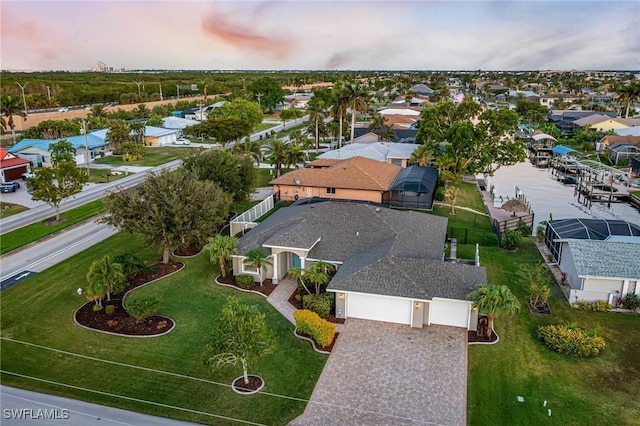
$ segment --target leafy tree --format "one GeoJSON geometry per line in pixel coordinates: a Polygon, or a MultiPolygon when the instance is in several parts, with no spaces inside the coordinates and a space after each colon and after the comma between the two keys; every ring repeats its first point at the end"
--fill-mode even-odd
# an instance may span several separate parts
{"type": "Polygon", "coordinates": [[[219,118],[221,117],[210,117],[205,121],[196,125],[188,127],[184,131],[185,134],[197,137],[204,136],[215,139],[219,143],[224,146],[231,141],[236,140],[251,132],[246,123],[239,118],[235,117],[219,118]]]}
{"type": "Polygon", "coordinates": [[[445,157],[450,166],[450,170],[457,174],[470,174],[483,173],[491,175],[500,167],[515,164],[524,160],[526,156],[526,152],[523,142],[513,138],[510,134],[517,127],[518,117],[514,111],[507,110],[497,111],[487,110],[482,112],[480,105],[470,100],[466,100],[457,106],[450,102],[441,102],[422,111],[421,116],[421,122],[417,137],[418,141],[425,144],[438,153],[438,157],[445,157]]]}
{"type": "Polygon", "coordinates": [[[490,338],[493,328],[493,322],[496,317],[501,314],[510,315],[519,312],[520,305],[518,300],[508,287],[504,285],[484,284],[480,284],[467,296],[474,302],[473,306],[478,309],[480,314],[486,314],[489,320],[488,327],[488,335],[490,338]]]}
{"type": "Polygon", "coordinates": [[[281,176],[282,168],[283,164],[287,164],[289,146],[284,142],[280,139],[272,138],[267,142],[265,146],[267,151],[266,155],[268,160],[270,164],[275,165],[276,169],[276,177],[281,176]]]}
{"type": "Polygon", "coordinates": [[[123,272],[125,276],[129,278],[133,277],[143,270],[144,270],[146,266],[144,262],[138,257],[130,253],[126,252],[117,255],[112,258],[113,262],[119,263],[122,267],[123,272]]]}
{"type": "Polygon", "coordinates": [[[263,114],[258,104],[241,98],[237,98],[232,101],[225,103],[220,109],[222,118],[236,118],[241,120],[244,132],[241,136],[249,135],[256,126],[262,122],[263,118],[263,114]]]}
{"type": "Polygon", "coordinates": [[[260,287],[263,285],[263,275],[267,270],[268,266],[272,266],[272,262],[267,258],[269,258],[269,254],[266,249],[262,247],[248,251],[243,262],[247,266],[255,268],[259,278],[260,287]]]}
{"type": "Polygon", "coordinates": [[[141,159],[145,156],[147,149],[145,145],[142,145],[136,142],[126,142],[121,145],[120,150],[122,154],[124,161],[136,161],[141,159]]]}
{"type": "Polygon", "coordinates": [[[145,144],[144,138],[145,136],[146,125],[144,121],[133,121],[128,124],[131,134],[133,141],[138,144],[143,145],[145,144]]]}
{"type": "Polygon", "coordinates": [[[0,108],[1,112],[2,120],[2,126],[3,132],[10,128],[12,135],[14,145],[16,141],[15,130],[15,125],[14,116],[22,117],[26,122],[27,116],[22,107],[18,98],[10,96],[2,96],[0,108]]]}
{"type": "Polygon", "coordinates": [[[219,318],[215,325],[210,341],[207,345],[205,351],[206,363],[213,369],[217,369],[227,364],[236,365],[239,361],[243,369],[244,383],[248,385],[248,363],[253,361],[266,354],[270,353],[275,347],[275,340],[273,334],[266,325],[266,315],[260,312],[256,306],[241,304],[237,298],[229,297],[223,307],[219,318]]]}
{"type": "Polygon", "coordinates": [[[517,274],[519,279],[525,284],[526,284],[530,292],[530,304],[535,307],[541,302],[547,302],[551,292],[551,290],[546,281],[546,268],[540,263],[533,265],[521,265],[518,269],[517,274]]]}
{"type": "Polygon", "coordinates": [[[538,125],[538,124],[543,122],[547,116],[549,112],[547,107],[539,104],[538,102],[528,101],[524,99],[518,99],[516,102],[516,111],[524,121],[526,121],[534,125],[538,125]]]}
{"type": "Polygon", "coordinates": [[[163,127],[164,123],[161,116],[157,114],[152,113],[146,122],[146,125],[156,127],[163,127]]]}
{"type": "Polygon", "coordinates": [[[81,128],[79,124],[66,120],[44,120],[36,126],[27,129],[24,133],[25,138],[54,140],[80,134],[81,128]]]}
{"type": "Polygon", "coordinates": [[[106,140],[114,151],[119,151],[121,145],[133,140],[131,136],[131,130],[127,122],[123,120],[116,119],[109,122],[109,129],[106,134],[106,140]]]}
{"type": "Polygon", "coordinates": [[[76,167],[75,150],[70,143],[65,140],[50,144],[51,158],[51,167],[41,167],[34,170],[34,176],[28,179],[28,182],[31,186],[33,200],[43,201],[52,206],[56,212],[56,222],[60,222],[60,207],[65,199],[81,191],[88,178],[84,171],[76,167]]]}
{"type": "Polygon", "coordinates": [[[192,172],[199,179],[215,182],[237,202],[246,200],[254,190],[257,177],[257,170],[253,164],[253,160],[252,156],[235,154],[229,151],[223,150],[214,150],[213,149],[193,154],[184,159],[183,166],[186,170],[192,172]]]}
{"type": "Polygon", "coordinates": [[[227,265],[231,260],[231,256],[238,254],[237,242],[237,238],[230,236],[226,236],[219,234],[214,237],[210,237],[207,239],[207,243],[203,248],[209,253],[211,262],[216,262],[219,266],[220,271],[222,278],[226,278],[228,271],[227,265]]]}
{"type": "Polygon", "coordinates": [[[106,291],[103,283],[99,281],[95,281],[89,283],[87,287],[86,286],[84,290],[87,301],[92,301],[95,303],[94,310],[99,310],[103,308],[102,301],[104,300],[106,291]]]}
{"type": "Polygon", "coordinates": [[[174,173],[164,169],[160,172],[151,175],[133,190],[121,190],[111,194],[105,198],[108,214],[102,221],[120,229],[142,237],[148,244],[158,247],[163,252],[162,263],[168,263],[171,249],[177,245],[186,246],[190,244],[202,242],[218,228],[226,220],[230,205],[229,196],[223,192],[218,185],[212,182],[198,180],[193,174],[179,171],[174,173]]]}
{"type": "Polygon", "coordinates": [[[254,99],[258,99],[257,95],[261,94],[259,102],[260,106],[264,109],[273,110],[276,106],[276,105],[284,100],[284,91],[279,83],[274,79],[270,77],[261,77],[253,82],[247,89],[252,93],[254,99]]]}
{"type": "Polygon", "coordinates": [[[86,278],[92,288],[96,288],[96,283],[101,284],[105,289],[107,301],[111,301],[111,294],[117,294],[123,291],[126,287],[126,280],[122,264],[112,261],[109,255],[106,255],[102,258],[97,260],[92,263],[86,278]]]}
{"type": "Polygon", "coordinates": [[[303,114],[302,112],[296,109],[285,109],[287,110],[282,110],[279,115],[283,123],[283,129],[287,128],[286,127],[286,121],[288,120],[292,120],[300,118],[303,114]]]}
{"type": "Polygon", "coordinates": [[[302,286],[308,294],[311,294],[311,292],[308,288],[305,281],[305,277],[304,275],[306,271],[306,270],[299,267],[290,267],[287,274],[296,279],[296,283],[297,282],[299,287],[302,286]]]}
{"type": "Polygon", "coordinates": [[[147,108],[146,104],[140,104],[132,111],[134,118],[148,118],[152,111],[147,108]]]}

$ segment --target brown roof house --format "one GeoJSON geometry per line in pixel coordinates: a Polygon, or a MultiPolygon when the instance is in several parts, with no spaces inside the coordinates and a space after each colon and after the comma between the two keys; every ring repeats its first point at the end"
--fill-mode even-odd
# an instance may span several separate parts
{"type": "Polygon", "coordinates": [[[271,181],[275,193],[280,193],[280,199],[293,201],[302,198],[316,197],[368,201],[379,203],[387,203],[391,197],[390,189],[402,168],[398,166],[362,157],[355,157],[336,162],[328,167],[316,168],[307,168],[291,171],[271,181]]]}

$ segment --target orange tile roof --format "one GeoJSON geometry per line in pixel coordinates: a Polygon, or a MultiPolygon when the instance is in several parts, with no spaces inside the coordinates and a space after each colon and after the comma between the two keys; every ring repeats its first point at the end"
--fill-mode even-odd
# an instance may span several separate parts
{"type": "Polygon", "coordinates": [[[319,158],[307,164],[307,167],[316,168],[324,168],[332,166],[344,160],[339,159],[329,159],[319,158]]]}
{"type": "Polygon", "coordinates": [[[295,185],[313,187],[325,187],[382,191],[388,190],[402,169],[401,167],[362,157],[355,157],[342,160],[327,168],[307,168],[295,170],[285,174],[271,181],[272,185],[295,185]]]}
{"type": "Polygon", "coordinates": [[[627,135],[629,136],[611,135],[605,135],[600,141],[605,145],[612,145],[616,143],[626,143],[632,145],[640,146],[640,136],[633,136],[627,135]]]}

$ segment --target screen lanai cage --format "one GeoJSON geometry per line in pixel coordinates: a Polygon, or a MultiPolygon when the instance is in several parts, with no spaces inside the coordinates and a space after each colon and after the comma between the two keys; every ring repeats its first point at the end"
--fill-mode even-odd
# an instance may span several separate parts
{"type": "Polygon", "coordinates": [[[430,167],[411,166],[403,169],[396,178],[390,189],[391,195],[389,200],[389,204],[399,207],[432,210],[433,206],[438,178],[438,170],[430,167]]]}

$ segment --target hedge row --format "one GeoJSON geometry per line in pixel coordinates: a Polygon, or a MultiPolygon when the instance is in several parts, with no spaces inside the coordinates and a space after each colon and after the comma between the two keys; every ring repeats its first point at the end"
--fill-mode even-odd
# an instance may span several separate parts
{"type": "Polygon", "coordinates": [[[332,343],[335,335],[336,329],[335,325],[321,318],[315,313],[311,311],[302,309],[294,311],[294,317],[296,324],[296,329],[301,333],[311,336],[320,347],[327,347],[332,343]]]}
{"type": "Polygon", "coordinates": [[[596,335],[595,331],[591,332],[587,332],[574,324],[569,324],[565,325],[554,325],[542,326],[538,328],[538,333],[539,337],[545,344],[549,348],[557,352],[568,355],[586,357],[597,356],[605,347],[605,342],[603,338],[596,335]]]}
{"type": "Polygon", "coordinates": [[[240,275],[236,275],[235,278],[236,282],[240,287],[244,289],[248,289],[254,286],[255,282],[254,277],[251,275],[246,274],[242,274],[240,275]]]}
{"type": "Polygon", "coordinates": [[[607,312],[611,309],[611,305],[604,301],[595,301],[591,302],[581,301],[573,304],[571,308],[591,311],[600,312],[607,312]]]}
{"type": "Polygon", "coordinates": [[[303,308],[314,312],[322,318],[327,318],[331,312],[332,307],[333,305],[334,293],[329,292],[318,295],[312,294],[308,294],[303,296],[303,308]]]}

